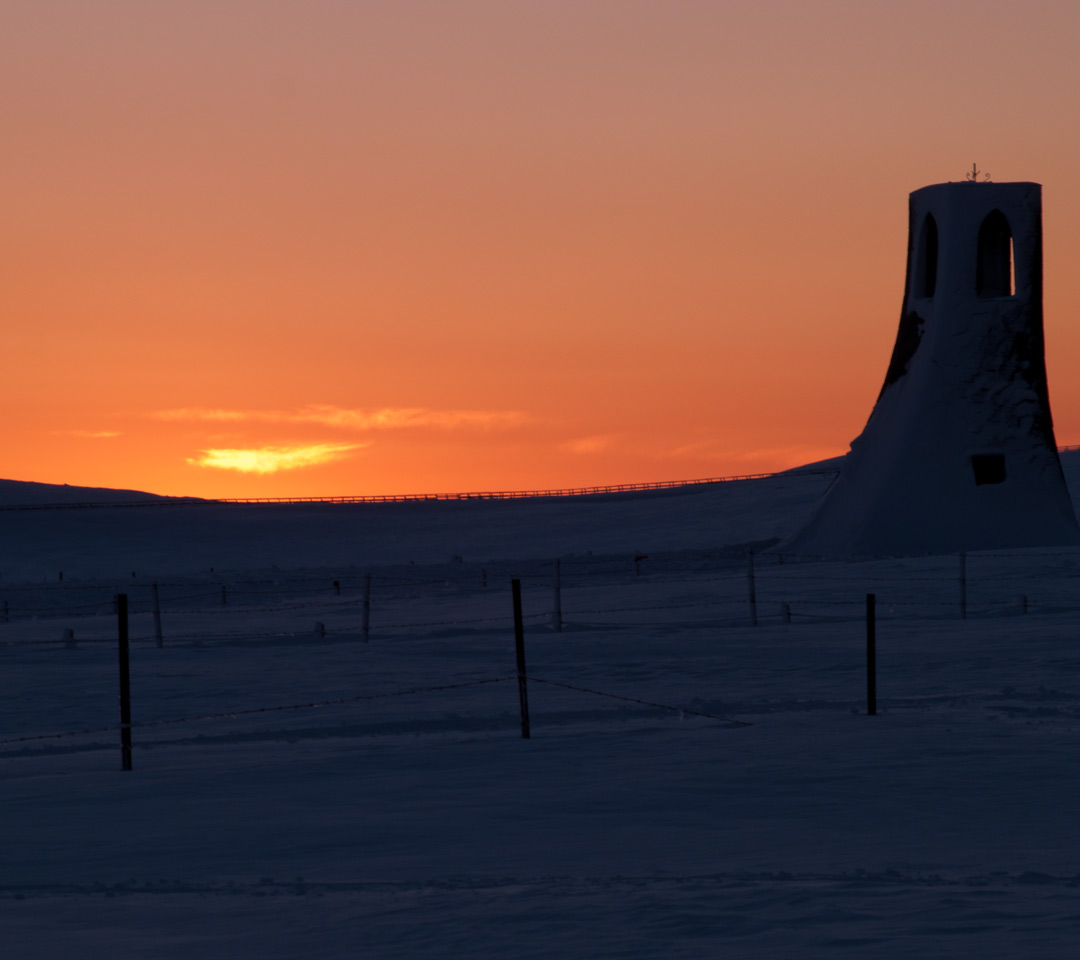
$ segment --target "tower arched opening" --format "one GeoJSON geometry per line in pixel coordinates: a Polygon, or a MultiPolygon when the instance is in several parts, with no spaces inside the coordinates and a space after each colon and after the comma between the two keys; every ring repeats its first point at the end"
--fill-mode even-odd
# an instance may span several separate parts
{"type": "Polygon", "coordinates": [[[1014,295],[1013,238],[1008,221],[1000,210],[995,209],[986,216],[979,230],[976,271],[976,295],[983,298],[1008,297],[1014,295]]]}

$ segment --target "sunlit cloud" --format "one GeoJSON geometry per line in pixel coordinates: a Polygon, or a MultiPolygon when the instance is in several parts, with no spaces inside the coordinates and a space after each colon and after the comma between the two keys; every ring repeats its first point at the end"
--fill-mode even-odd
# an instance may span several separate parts
{"type": "Polygon", "coordinates": [[[224,448],[203,450],[198,457],[188,459],[189,463],[197,466],[251,473],[265,474],[320,465],[345,457],[357,450],[370,445],[363,443],[324,443],[310,445],[268,446],[257,448],[224,448]]]}
{"type": "Polygon", "coordinates": [[[451,430],[461,428],[493,428],[517,425],[531,419],[521,411],[485,410],[436,410],[422,407],[388,408],[369,410],[342,408],[330,405],[313,404],[293,411],[219,409],[211,408],[182,408],[158,411],[151,415],[157,419],[172,421],[239,422],[293,424],[305,423],[361,431],[416,428],[422,427],[451,430]]]}
{"type": "Polygon", "coordinates": [[[63,435],[89,439],[109,439],[118,437],[122,435],[120,431],[100,430],[102,431],[79,430],[72,430],[68,431],[57,431],[57,433],[63,435]]]}
{"type": "Polygon", "coordinates": [[[423,408],[385,408],[373,411],[346,409],[323,405],[310,405],[291,416],[291,422],[309,422],[362,430],[419,427],[433,427],[445,429],[454,429],[462,427],[494,427],[515,425],[529,419],[520,411],[480,410],[434,410],[423,408]]]}
{"type": "Polygon", "coordinates": [[[614,435],[598,435],[579,438],[565,442],[561,445],[561,449],[578,454],[589,454],[601,452],[610,448],[614,440],[614,435]]]}

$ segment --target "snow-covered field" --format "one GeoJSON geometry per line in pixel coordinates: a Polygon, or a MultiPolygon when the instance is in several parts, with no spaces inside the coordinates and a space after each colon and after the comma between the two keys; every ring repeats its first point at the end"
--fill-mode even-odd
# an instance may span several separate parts
{"type": "Polygon", "coordinates": [[[1080,949],[1080,865],[1074,796],[1080,740],[1080,551],[1056,549],[968,555],[964,595],[957,556],[826,564],[765,553],[754,560],[758,626],[751,626],[746,546],[790,533],[827,481],[804,477],[593,500],[310,507],[178,507],[0,511],[0,599],[9,605],[0,632],[6,695],[0,703],[0,947],[10,958],[367,957],[1071,957],[1080,949]],[[120,771],[114,592],[131,597],[134,770],[120,771]],[[523,581],[532,737],[520,737],[509,579],[523,581]],[[878,717],[865,716],[865,593],[878,596],[878,717]],[[559,558],[563,631],[554,630],[554,558],[559,558]],[[154,642],[151,584],[159,584],[163,645],[154,642]],[[362,642],[365,576],[371,575],[370,642],[362,642]]]}

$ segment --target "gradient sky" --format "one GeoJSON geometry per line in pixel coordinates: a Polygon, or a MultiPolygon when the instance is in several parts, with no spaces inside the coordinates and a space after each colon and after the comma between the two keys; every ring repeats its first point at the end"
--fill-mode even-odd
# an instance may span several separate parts
{"type": "Polygon", "coordinates": [[[1080,270],[1080,3],[1055,2],[812,0],[393,0],[0,0],[0,197],[0,296],[4,320],[0,477],[209,496],[274,496],[511,489],[705,477],[780,469],[843,452],[864,424],[883,378],[901,309],[909,191],[962,176],[974,160],[996,180],[1036,180],[1044,185],[1047,359],[1059,443],[1080,442],[1080,270]]]}

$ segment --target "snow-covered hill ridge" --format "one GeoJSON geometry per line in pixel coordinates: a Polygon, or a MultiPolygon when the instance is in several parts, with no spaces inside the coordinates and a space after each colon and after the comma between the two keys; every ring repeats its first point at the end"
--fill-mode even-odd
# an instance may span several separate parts
{"type": "Polygon", "coordinates": [[[729,476],[686,480],[596,485],[587,487],[549,488],[504,491],[486,490],[460,492],[335,496],[213,498],[157,495],[136,491],[0,480],[0,510],[15,509],[86,508],[116,506],[159,506],[163,505],[221,503],[229,504],[390,503],[450,500],[496,500],[541,499],[668,491],[680,491],[688,487],[774,478],[801,474],[836,474],[843,457],[780,472],[729,476]]]}
{"type": "Polygon", "coordinates": [[[133,490],[76,486],[35,482],[0,479],[0,508],[11,506],[63,505],[79,503],[96,504],[107,504],[138,501],[153,502],[170,499],[153,494],[133,490]]]}
{"type": "Polygon", "coordinates": [[[161,506],[151,510],[0,510],[0,577],[29,580],[66,570],[72,575],[104,576],[127,575],[133,570],[177,574],[226,569],[367,566],[402,563],[442,563],[457,555],[471,561],[550,557],[589,553],[645,553],[774,541],[794,528],[830,480],[828,476],[812,475],[606,496],[497,501],[424,501],[380,504],[221,504],[161,506]]]}
{"type": "MultiPolygon", "coordinates": [[[[132,570],[158,574],[187,574],[216,569],[365,567],[401,563],[442,563],[457,555],[471,561],[549,558],[578,554],[649,554],[654,552],[762,545],[779,540],[797,529],[831,480],[826,464],[807,465],[822,472],[794,472],[772,478],[595,496],[528,500],[422,501],[376,504],[163,504],[152,510],[0,510],[0,576],[7,580],[38,579],[65,571],[71,576],[129,576],[132,570]]],[[[1060,455],[1074,501],[1080,496],[1080,451],[1067,451],[1060,455]]],[[[51,496],[58,488],[32,483],[23,492],[51,496]]],[[[132,500],[132,491],[93,491],[114,496],[118,503],[132,500]]],[[[86,488],[63,488],[77,501],[86,488]]],[[[14,481],[3,481],[0,496],[9,492],[14,481]]]]}

